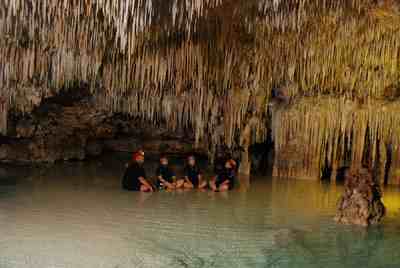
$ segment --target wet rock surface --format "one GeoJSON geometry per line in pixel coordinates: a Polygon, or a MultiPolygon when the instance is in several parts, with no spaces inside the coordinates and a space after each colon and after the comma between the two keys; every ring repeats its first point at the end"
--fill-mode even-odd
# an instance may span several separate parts
{"type": "Polygon", "coordinates": [[[194,150],[193,145],[193,135],[189,133],[175,133],[165,127],[157,127],[150,124],[146,125],[131,117],[111,113],[98,109],[95,105],[90,96],[71,96],[73,101],[69,102],[66,96],[61,102],[57,96],[46,100],[31,113],[26,115],[14,115],[10,117],[8,135],[0,137],[0,162],[7,163],[38,163],[42,162],[53,163],[59,160],[82,160],[88,157],[98,156],[106,151],[131,152],[141,148],[154,153],[170,153],[183,154],[194,150]]]}
{"type": "Polygon", "coordinates": [[[366,169],[361,169],[357,171],[347,171],[345,175],[345,191],[343,195],[339,200],[335,219],[338,223],[359,225],[363,226],[367,226],[379,223],[385,214],[385,207],[381,200],[381,192],[379,184],[376,183],[371,173],[366,169]]]}

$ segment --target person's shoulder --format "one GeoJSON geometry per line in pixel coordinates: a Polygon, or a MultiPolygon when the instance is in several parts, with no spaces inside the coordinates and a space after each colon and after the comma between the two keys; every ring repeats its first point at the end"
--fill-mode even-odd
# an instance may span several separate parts
{"type": "Polygon", "coordinates": [[[143,165],[139,166],[138,165],[138,169],[142,171],[146,170],[145,169],[143,165]]]}
{"type": "Polygon", "coordinates": [[[134,165],[130,164],[126,169],[125,172],[127,174],[131,174],[132,176],[132,174],[137,172],[138,168],[137,166],[133,164],[134,165]]]}
{"type": "Polygon", "coordinates": [[[136,164],[134,163],[128,163],[126,169],[127,171],[134,170],[136,168],[136,164]]]}

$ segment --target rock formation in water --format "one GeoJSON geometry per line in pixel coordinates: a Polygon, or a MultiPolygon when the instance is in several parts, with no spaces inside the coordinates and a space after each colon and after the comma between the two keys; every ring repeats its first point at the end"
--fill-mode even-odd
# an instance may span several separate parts
{"type": "Polygon", "coordinates": [[[379,223],[385,213],[385,208],[381,200],[381,193],[379,184],[375,182],[371,173],[371,172],[364,168],[357,171],[348,171],[345,177],[345,191],[338,203],[337,213],[335,220],[340,223],[366,226],[379,223]]]}
{"type": "MultiPolygon", "coordinates": [[[[44,140],[34,125],[24,133],[32,138],[13,137],[13,124],[27,125],[34,112],[49,99],[59,96],[64,89],[78,91],[88,87],[92,107],[112,121],[114,115],[123,115],[128,120],[157,129],[160,125],[178,138],[182,130],[194,133],[191,142],[197,148],[205,149],[211,157],[220,144],[239,152],[244,164],[239,170],[248,174],[251,166],[249,155],[251,145],[269,140],[274,142],[274,175],[319,179],[324,168],[332,169],[333,178],[339,168],[346,166],[355,167],[365,165],[380,171],[379,180],[395,184],[400,184],[400,125],[399,121],[400,99],[400,2],[395,0],[339,0],[335,1],[271,0],[248,1],[242,0],[88,0],[62,1],[2,0],[0,6],[0,136],[2,159],[16,159],[20,156],[11,157],[15,148],[24,148],[32,142],[38,147],[37,134],[43,147],[58,146],[62,140],[55,142],[53,135],[44,140]]],[[[91,134],[82,138],[76,129],[94,126],[84,120],[77,120],[73,133],[67,128],[68,138],[80,152],[59,152],[56,159],[82,158],[86,140],[103,139],[91,134]]],[[[55,158],[43,155],[39,157],[28,157],[29,162],[55,158]]],[[[69,117],[71,112],[70,108],[59,111],[58,117],[69,117]]],[[[98,147],[92,144],[90,150],[99,151],[98,147]]]]}

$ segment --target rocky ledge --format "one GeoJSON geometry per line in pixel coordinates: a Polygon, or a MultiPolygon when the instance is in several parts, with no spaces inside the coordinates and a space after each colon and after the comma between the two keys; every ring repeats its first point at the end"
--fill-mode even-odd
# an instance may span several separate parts
{"type": "Polygon", "coordinates": [[[147,151],[157,153],[161,152],[168,153],[187,153],[193,151],[203,153],[205,146],[200,146],[200,150],[193,148],[194,134],[188,131],[172,131],[162,126],[156,127],[151,124],[146,125],[140,120],[124,115],[111,113],[98,109],[90,94],[73,95],[68,92],[63,92],[61,96],[57,96],[46,99],[30,114],[19,114],[15,113],[9,116],[7,136],[0,136],[0,162],[25,163],[52,163],[59,160],[81,160],[88,157],[100,155],[105,151],[130,152],[142,148],[147,151]]]}

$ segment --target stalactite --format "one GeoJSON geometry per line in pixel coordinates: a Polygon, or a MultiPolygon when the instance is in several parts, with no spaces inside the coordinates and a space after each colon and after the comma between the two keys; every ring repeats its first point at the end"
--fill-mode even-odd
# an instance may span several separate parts
{"type": "MultiPolygon", "coordinates": [[[[185,0],[131,0],[121,1],[103,0],[49,1],[5,0],[0,4],[0,86],[1,92],[8,92],[4,117],[9,109],[28,113],[45,98],[55,94],[63,88],[70,88],[79,83],[88,84],[99,109],[129,114],[158,125],[164,123],[172,130],[190,128],[194,130],[196,146],[207,140],[211,151],[222,142],[232,148],[240,144],[240,136],[249,123],[248,113],[255,112],[259,119],[252,127],[254,135],[252,142],[264,141],[267,130],[267,107],[273,86],[285,85],[285,97],[290,100],[311,95],[327,106],[306,101],[308,106],[299,104],[272,111],[272,129],[279,163],[279,154],[290,148],[296,151],[298,139],[308,146],[300,151],[297,161],[285,163],[289,174],[298,174],[298,169],[305,167],[304,176],[316,176],[325,164],[333,166],[342,165],[345,160],[345,151],[350,151],[353,164],[358,166],[362,162],[366,138],[372,147],[371,163],[377,159],[379,143],[394,146],[399,143],[400,124],[393,111],[399,111],[396,100],[400,77],[400,13],[397,2],[388,0],[378,4],[371,0],[337,1],[270,0],[250,1],[204,0],[189,1],[185,0]],[[385,103],[386,111],[376,109],[376,101],[389,98],[395,102],[385,103]],[[372,102],[361,111],[355,109],[357,101],[372,102]],[[342,96],[336,100],[325,101],[324,95],[342,96]]],[[[5,133],[6,120],[2,119],[0,130],[5,133]]]]}
{"type": "Polygon", "coordinates": [[[256,129],[258,125],[260,120],[256,115],[257,114],[252,114],[254,115],[249,116],[248,122],[244,127],[242,132],[240,135],[240,140],[239,145],[240,145],[242,149],[241,156],[241,161],[240,165],[239,170],[240,173],[246,175],[250,175],[251,169],[251,162],[249,152],[249,148],[251,144],[255,143],[252,139],[252,132],[256,129]]]}
{"type": "Polygon", "coordinates": [[[5,97],[7,96],[0,95],[0,134],[5,135],[7,134],[7,127],[8,109],[8,99],[5,97]]]}
{"type": "Polygon", "coordinates": [[[389,149],[391,159],[391,163],[388,176],[388,183],[391,184],[396,185],[400,185],[400,150],[398,146],[399,145],[395,146],[390,146],[390,151],[389,149]]]}
{"type": "Polygon", "coordinates": [[[381,179],[385,176],[387,144],[391,145],[394,155],[398,154],[398,141],[400,119],[397,114],[400,110],[400,102],[385,103],[380,101],[371,101],[364,104],[352,103],[343,99],[331,98],[309,99],[305,98],[297,101],[288,107],[272,107],[273,138],[275,142],[276,157],[275,162],[275,174],[286,172],[287,165],[285,161],[295,165],[293,176],[318,177],[324,165],[337,168],[339,164],[351,166],[354,171],[366,164],[372,169],[374,161],[363,162],[366,153],[373,159],[380,159],[381,179]],[[370,149],[367,153],[365,143],[368,139],[368,145],[378,141],[380,150],[370,150],[375,147],[370,145],[370,149]],[[351,156],[348,163],[343,150],[351,151],[351,156]],[[345,140],[350,141],[347,149],[342,147],[345,140]]]}

